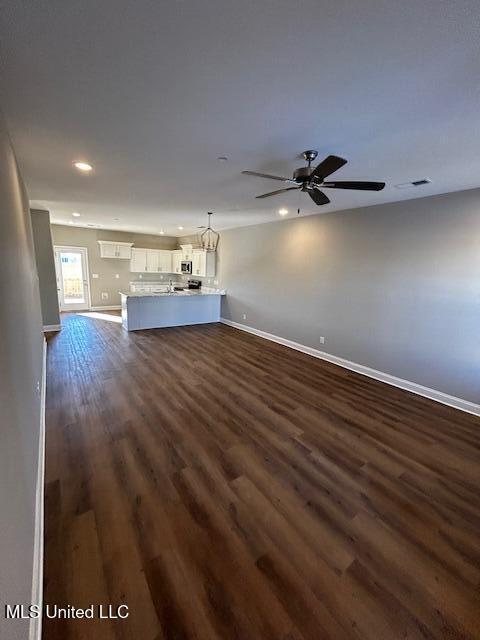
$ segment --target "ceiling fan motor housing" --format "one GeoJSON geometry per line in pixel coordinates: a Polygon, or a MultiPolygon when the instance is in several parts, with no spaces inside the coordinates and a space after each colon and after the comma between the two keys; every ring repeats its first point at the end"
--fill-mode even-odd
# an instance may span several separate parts
{"type": "Polygon", "coordinates": [[[309,179],[314,170],[313,168],[309,167],[301,167],[296,169],[295,168],[293,176],[295,181],[300,184],[305,181],[309,179]]]}

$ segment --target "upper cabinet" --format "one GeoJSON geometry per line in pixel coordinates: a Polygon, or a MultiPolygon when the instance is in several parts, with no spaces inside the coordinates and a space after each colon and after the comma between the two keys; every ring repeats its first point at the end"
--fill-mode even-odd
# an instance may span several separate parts
{"type": "Polygon", "coordinates": [[[132,243],[128,243],[120,242],[99,240],[98,242],[100,246],[100,257],[105,258],[131,259],[132,249],[132,243]]]}
{"type": "Polygon", "coordinates": [[[138,273],[147,273],[182,274],[181,267],[181,262],[187,260],[192,262],[192,276],[203,277],[215,277],[215,266],[216,254],[213,252],[207,252],[202,249],[192,249],[190,245],[185,251],[185,247],[176,251],[138,248],[131,248],[131,254],[130,271],[138,273]]]}
{"type": "Polygon", "coordinates": [[[175,250],[171,252],[172,266],[172,273],[178,274],[182,274],[181,267],[181,263],[183,259],[183,254],[182,250],[175,250]]]}
{"type": "Polygon", "coordinates": [[[192,275],[203,277],[215,277],[215,262],[216,256],[215,252],[208,252],[202,249],[193,249],[192,254],[192,275]]]}
{"type": "MultiPolygon", "coordinates": [[[[215,264],[216,256],[215,252],[208,252],[203,249],[195,248],[190,244],[180,245],[182,249],[172,253],[180,253],[180,262],[183,260],[192,262],[192,276],[207,277],[215,277],[215,264]]],[[[179,270],[174,273],[181,273],[181,267],[179,270]]]]}
{"type": "Polygon", "coordinates": [[[172,262],[171,251],[167,250],[157,250],[151,249],[133,248],[132,253],[130,267],[130,272],[145,273],[172,273],[172,262]]]}
{"type": "Polygon", "coordinates": [[[181,245],[182,260],[187,261],[192,261],[193,259],[193,248],[192,244],[188,244],[184,245],[181,245]]]}
{"type": "Polygon", "coordinates": [[[160,250],[156,253],[158,253],[158,266],[157,271],[167,273],[172,273],[172,252],[168,250],[160,250]]]}
{"type": "Polygon", "coordinates": [[[131,256],[130,269],[131,272],[147,272],[147,249],[141,249],[133,248],[131,252],[131,256]]]}

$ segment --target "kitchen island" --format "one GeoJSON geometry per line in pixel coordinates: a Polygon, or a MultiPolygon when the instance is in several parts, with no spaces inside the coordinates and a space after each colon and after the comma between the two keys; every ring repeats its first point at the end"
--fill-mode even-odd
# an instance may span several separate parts
{"type": "Polygon", "coordinates": [[[128,331],[145,329],[169,327],[218,322],[220,321],[221,296],[226,294],[222,291],[213,289],[195,290],[167,291],[158,293],[120,292],[121,302],[122,325],[128,331]]]}

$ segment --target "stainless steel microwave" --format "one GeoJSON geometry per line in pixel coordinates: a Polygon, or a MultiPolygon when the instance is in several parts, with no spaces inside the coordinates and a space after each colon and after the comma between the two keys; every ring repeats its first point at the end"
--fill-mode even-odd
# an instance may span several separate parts
{"type": "Polygon", "coordinates": [[[181,264],[181,273],[184,274],[192,274],[192,261],[182,261],[181,264]]]}

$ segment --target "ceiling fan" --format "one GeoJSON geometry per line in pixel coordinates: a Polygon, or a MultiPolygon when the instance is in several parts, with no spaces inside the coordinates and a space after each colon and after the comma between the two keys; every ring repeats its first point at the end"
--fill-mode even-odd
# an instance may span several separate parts
{"type": "Polygon", "coordinates": [[[348,160],[332,155],[328,156],[313,169],[310,164],[315,160],[318,154],[317,150],[307,150],[301,154],[308,164],[308,166],[295,169],[292,179],[278,176],[250,171],[242,171],[242,174],[276,180],[295,185],[263,194],[255,197],[261,199],[289,191],[298,190],[306,192],[317,205],[324,205],[331,202],[321,189],[330,188],[381,191],[385,186],[385,182],[347,181],[325,181],[326,178],[346,164],[348,160]]]}

